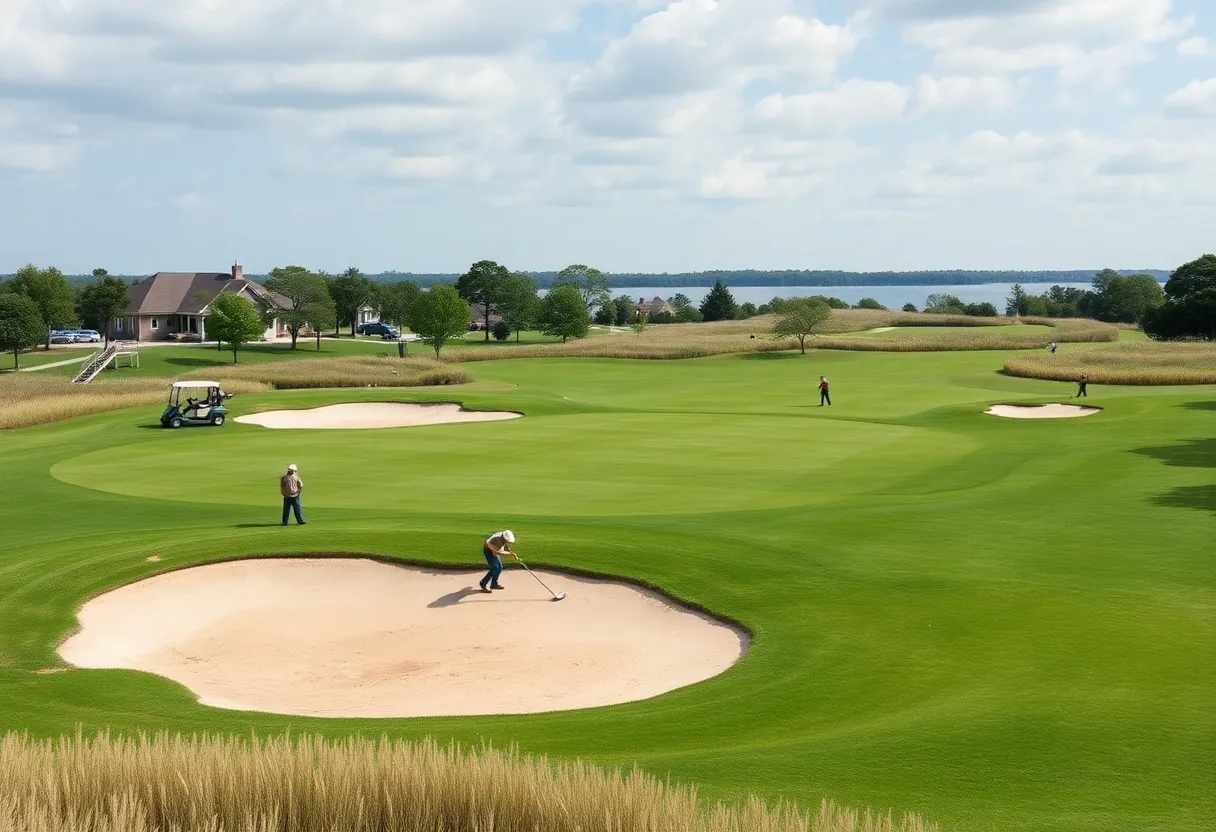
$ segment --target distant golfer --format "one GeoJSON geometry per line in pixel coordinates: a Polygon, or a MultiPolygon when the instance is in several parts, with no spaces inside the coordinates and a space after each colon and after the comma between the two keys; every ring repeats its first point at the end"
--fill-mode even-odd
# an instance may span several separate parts
{"type": "Polygon", "coordinates": [[[821,399],[820,406],[831,406],[830,391],[830,385],[828,380],[825,376],[821,376],[820,379],[819,388],[821,399]]]}
{"type": "Polygon", "coordinates": [[[306,523],[302,516],[301,505],[301,495],[303,484],[295,464],[289,464],[286,473],[280,478],[280,488],[283,499],[282,525],[288,525],[289,513],[293,511],[297,524],[302,525],[306,523]]]}
{"type": "Polygon", "coordinates": [[[1050,353],[1054,355],[1057,351],[1057,343],[1052,341],[1049,346],[1050,353]]]}
{"type": "Polygon", "coordinates": [[[1087,374],[1082,373],[1078,380],[1078,390],[1075,397],[1087,397],[1087,391],[1088,379],[1087,374]]]}
{"type": "Polygon", "coordinates": [[[488,565],[488,570],[485,576],[479,583],[482,592],[489,593],[493,590],[501,590],[506,588],[499,583],[499,577],[503,569],[501,557],[504,553],[513,556],[518,560],[518,556],[509,546],[516,540],[513,532],[509,529],[497,533],[486,540],[483,547],[483,554],[488,565]]]}

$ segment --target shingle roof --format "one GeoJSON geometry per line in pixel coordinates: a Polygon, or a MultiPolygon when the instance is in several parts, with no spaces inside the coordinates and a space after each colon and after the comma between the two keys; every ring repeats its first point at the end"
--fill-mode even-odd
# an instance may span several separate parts
{"type": "Polygon", "coordinates": [[[221,292],[239,292],[246,287],[283,308],[290,305],[286,299],[272,293],[253,281],[234,277],[227,273],[182,273],[160,272],[130,288],[130,301],[125,314],[131,316],[138,315],[199,314],[221,292]]]}

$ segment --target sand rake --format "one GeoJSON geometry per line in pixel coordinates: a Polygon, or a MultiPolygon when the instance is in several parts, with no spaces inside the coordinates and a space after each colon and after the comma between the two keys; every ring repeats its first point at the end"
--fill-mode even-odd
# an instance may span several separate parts
{"type": "Polygon", "coordinates": [[[556,602],[562,600],[566,597],[566,593],[556,593],[550,588],[516,555],[516,559],[525,570],[540,583],[542,587],[552,595],[552,601],[556,602]]]}

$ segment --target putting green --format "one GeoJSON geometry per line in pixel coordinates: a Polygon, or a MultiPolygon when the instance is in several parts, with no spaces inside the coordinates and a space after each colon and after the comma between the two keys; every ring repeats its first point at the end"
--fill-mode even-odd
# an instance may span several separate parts
{"type": "Polygon", "coordinates": [[[277,476],[290,460],[303,468],[309,506],[355,509],[370,507],[463,513],[495,510],[515,514],[578,515],[707,513],[799,506],[889,490],[910,476],[950,464],[979,446],[945,431],[857,422],[813,422],[805,417],[771,418],[738,415],[621,414],[607,421],[600,416],[542,416],[505,424],[484,424],[360,431],[325,431],[323,438],[297,432],[269,435],[261,428],[217,432],[197,430],[166,433],[148,441],[95,451],[54,465],[51,473],[64,482],[118,494],[162,500],[272,506],[278,503],[277,476]],[[224,488],[200,489],[197,476],[165,476],[164,472],[221,471],[224,488]],[[902,465],[884,469],[879,463],[897,445],[902,465]],[[604,455],[604,448],[624,449],[624,453],[604,455]],[[487,488],[469,487],[483,479],[487,488]]]}
{"type": "MultiPolygon", "coordinates": [[[[1073,385],[1007,377],[1000,373],[1006,353],[808,352],[677,361],[517,360],[466,364],[477,385],[393,392],[396,397],[526,413],[509,422],[361,431],[275,431],[247,425],[168,431],[156,427],[159,406],[118,411],[0,435],[0,727],[45,736],[84,730],[435,737],[632,767],[697,784],[709,800],[759,796],[920,812],[947,832],[1207,832],[1216,814],[1216,389],[1091,387],[1089,402],[1104,410],[1090,419],[1014,420],[983,415],[990,404],[1065,401],[1073,385]],[[721,676],[650,699],[611,707],[543,714],[382,720],[291,717],[207,708],[174,682],[139,672],[64,669],[55,654],[83,600],[151,574],[217,560],[271,554],[361,554],[475,567],[487,531],[511,527],[528,564],[597,571],[659,585],[678,598],[737,620],[755,636],[749,652],[721,676]],[[276,478],[289,461],[303,469],[308,526],[279,527],[276,478]],[[832,379],[834,407],[815,407],[818,375],[832,379]]],[[[281,391],[232,399],[232,414],[385,399],[383,390],[281,391]]],[[[487,631],[486,649],[511,652],[513,645],[487,631]]],[[[509,570],[503,601],[526,575],[509,570]]]]}

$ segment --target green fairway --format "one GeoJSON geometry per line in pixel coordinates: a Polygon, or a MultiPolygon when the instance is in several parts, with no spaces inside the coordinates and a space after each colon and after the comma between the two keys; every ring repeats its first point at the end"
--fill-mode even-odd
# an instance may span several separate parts
{"type": "MultiPolygon", "coordinates": [[[[1212,387],[1092,387],[1088,403],[1104,410],[1086,419],[1023,421],[983,415],[992,402],[1064,402],[1075,385],[1001,375],[1006,352],[892,353],[815,351],[739,355],[687,361],[517,360],[463,364],[477,384],[439,388],[284,391],[233,398],[231,414],[350,401],[460,401],[473,408],[522,411],[515,421],[360,431],[276,431],[245,424],[164,432],[155,406],[0,433],[0,621],[0,728],[50,735],[92,729],[431,736],[628,766],[697,783],[708,798],[778,797],[917,811],[947,831],[1208,830],[1216,811],[1216,391],[1212,387]],[[477,566],[486,532],[512,527],[527,562],[633,577],[742,623],[755,635],[752,648],[736,666],[714,679],[646,701],[599,709],[534,715],[403,720],[330,720],[227,711],[198,705],[187,689],[136,671],[59,670],[55,646],[75,625],[74,610],[92,594],[160,571],[223,558],[300,552],[368,554],[477,566]],[[288,461],[301,467],[309,526],[279,528],[277,478],[288,461]],[[831,377],[834,407],[817,407],[820,374],[831,377]]],[[[170,375],[231,361],[231,353],[176,345],[141,350],[142,375],[170,375]]],[[[395,346],[326,341],[324,354],[395,352],[395,346]]],[[[242,351],[241,361],[282,359],[281,346],[242,351]]]]}

